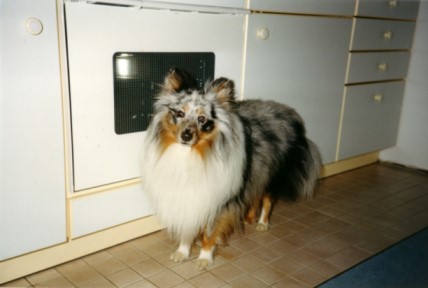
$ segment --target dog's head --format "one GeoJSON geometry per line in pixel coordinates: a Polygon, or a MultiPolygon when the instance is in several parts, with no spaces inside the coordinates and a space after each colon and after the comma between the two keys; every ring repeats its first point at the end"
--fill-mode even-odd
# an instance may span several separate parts
{"type": "Polygon", "coordinates": [[[234,100],[234,82],[225,78],[219,78],[207,83],[202,91],[197,89],[196,80],[184,70],[175,68],[170,70],[165,79],[161,92],[158,96],[155,105],[155,119],[158,115],[158,136],[165,149],[171,144],[178,143],[191,147],[198,150],[202,153],[209,147],[211,147],[219,133],[221,125],[225,125],[226,116],[232,108],[234,100]]]}

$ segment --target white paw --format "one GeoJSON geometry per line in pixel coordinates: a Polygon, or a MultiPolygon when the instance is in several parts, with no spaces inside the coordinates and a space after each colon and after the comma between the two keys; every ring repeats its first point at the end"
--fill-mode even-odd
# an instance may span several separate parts
{"type": "Polygon", "coordinates": [[[188,256],[183,253],[179,251],[177,251],[173,252],[170,256],[170,259],[174,261],[175,263],[179,263],[184,261],[188,259],[188,256]]]}
{"type": "Polygon", "coordinates": [[[261,223],[257,223],[256,230],[257,231],[261,232],[265,232],[268,231],[269,227],[268,228],[268,224],[261,223]]]}
{"type": "Polygon", "coordinates": [[[207,259],[200,258],[196,260],[196,262],[195,266],[197,270],[204,270],[208,268],[211,263],[208,259],[207,259]]]}

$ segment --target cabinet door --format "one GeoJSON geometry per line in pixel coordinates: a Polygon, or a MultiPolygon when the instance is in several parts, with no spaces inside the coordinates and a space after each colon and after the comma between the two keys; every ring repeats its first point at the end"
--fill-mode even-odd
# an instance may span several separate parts
{"type": "Polygon", "coordinates": [[[114,128],[114,90],[113,58],[116,52],[213,52],[215,56],[215,77],[222,76],[234,79],[239,90],[241,76],[244,17],[230,14],[196,13],[161,10],[137,9],[104,5],[86,4],[78,2],[66,2],[68,52],[73,133],[73,148],[75,191],[140,177],[139,157],[145,132],[116,135],[114,128]]]}
{"type": "Polygon", "coordinates": [[[0,158],[0,261],[6,259],[66,241],[65,207],[64,153],[62,119],[62,113],[58,45],[56,22],[56,0],[41,1],[25,0],[2,0],[0,6],[0,158]]]}
{"type": "Polygon", "coordinates": [[[404,82],[400,81],[396,82],[391,82],[351,86],[347,87],[341,138],[339,157],[340,160],[351,157],[391,147],[396,143],[404,89],[404,82]]]}
{"type": "Polygon", "coordinates": [[[251,98],[271,99],[288,105],[296,109],[302,116],[307,126],[308,136],[316,142],[320,148],[324,163],[329,163],[335,160],[339,121],[345,76],[352,21],[351,19],[278,15],[250,15],[248,31],[247,59],[245,73],[244,98],[251,98]]]}

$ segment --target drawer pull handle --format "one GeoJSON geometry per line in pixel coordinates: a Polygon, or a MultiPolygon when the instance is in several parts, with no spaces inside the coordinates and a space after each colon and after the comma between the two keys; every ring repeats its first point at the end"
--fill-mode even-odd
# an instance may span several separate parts
{"type": "Polygon", "coordinates": [[[380,72],[385,72],[388,68],[388,64],[386,63],[382,63],[378,64],[378,67],[377,67],[380,72]]]}
{"type": "Polygon", "coordinates": [[[387,30],[389,31],[384,31],[383,36],[384,39],[387,40],[391,40],[393,36],[393,35],[392,31],[391,31],[387,30]]]}
{"type": "Polygon", "coordinates": [[[398,6],[398,0],[389,0],[388,5],[389,3],[389,7],[394,8],[398,6]]]}
{"type": "Polygon", "coordinates": [[[267,40],[269,37],[269,29],[265,28],[261,28],[257,30],[256,34],[259,39],[263,40],[267,40]]]}
{"type": "Polygon", "coordinates": [[[27,32],[32,35],[38,35],[42,33],[44,26],[43,28],[43,23],[38,19],[33,17],[29,17],[25,22],[25,27],[27,32]]]}
{"type": "Polygon", "coordinates": [[[378,103],[382,102],[383,100],[383,94],[379,93],[377,93],[373,95],[373,100],[378,103]]]}

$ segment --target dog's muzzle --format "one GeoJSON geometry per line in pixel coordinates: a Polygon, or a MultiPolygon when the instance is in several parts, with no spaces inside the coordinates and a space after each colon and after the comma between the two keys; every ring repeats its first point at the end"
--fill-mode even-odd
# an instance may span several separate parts
{"type": "Polygon", "coordinates": [[[185,129],[181,134],[181,138],[184,143],[186,143],[190,142],[193,138],[193,131],[192,131],[189,129],[185,129]]]}

